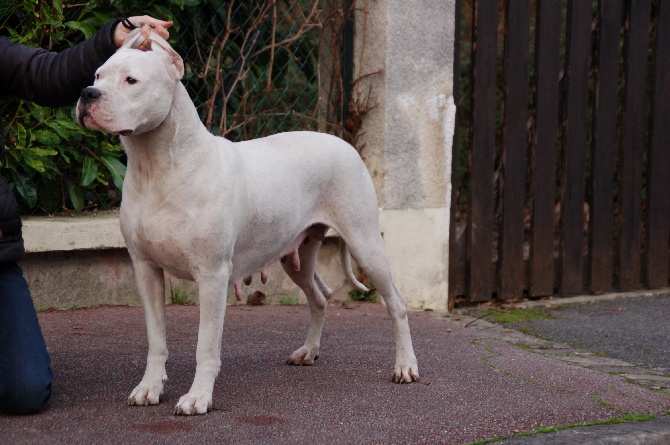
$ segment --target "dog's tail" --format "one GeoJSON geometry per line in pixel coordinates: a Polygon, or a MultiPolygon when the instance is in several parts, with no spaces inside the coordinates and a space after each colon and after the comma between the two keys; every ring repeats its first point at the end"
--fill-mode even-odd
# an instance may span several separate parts
{"type": "Polygon", "coordinates": [[[364,285],[358,281],[352,270],[350,253],[343,238],[340,238],[339,243],[339,249],[342,268],[344,273],[346,277],[356,289],[363,293],[369,292],[369,289],[364,285]]]}

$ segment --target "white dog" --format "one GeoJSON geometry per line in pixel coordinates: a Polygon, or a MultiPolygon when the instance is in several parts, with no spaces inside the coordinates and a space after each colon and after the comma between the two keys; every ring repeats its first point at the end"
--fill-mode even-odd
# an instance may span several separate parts
{"type": "MultiPolygon", "coordinates": [[[[181,279],[195,280],[199,289],[200,311],[195,377],[189,392],[177,401],[176,414],[204,414],[211,408],[213,385],[220,368],[220,350],[228,284],[233,284],[239,299],[241,282],[247,280],[259,270],[265,283],[268,265],[280,258],[286,272],[304,292],[310,304],[311,319],[305,344],[290,355],[287,364],[312,365],[317,357],[326,306],[332,292],[315,270],[317,253],[327,227],[335,229],[383,297],[393,322],[396,347],[394,382],[412,382],[418,380],[418,367],[411,340],[405,300],[393,283],[378,223],[377,197],[369,173],[354,148],[334,136],[312,132],[291,132],[236,144],[207,132],[181,80],[184,70],[181,57],[159,36],[151,34],[151,52],[136,49],[145,39],[137,29],[130,34],[121,48],[96,72],[94,85],[83,90],[77,108],[78,121],[85,127],[120,135],[128,160],[120,218],[121,229],[134,265],[138,289],[145,309],[149,347],[145,375],[127,399],[130,405],[157,405],[167,379],[165,365],[168,356],[164,300],[164,270],[181,279]]],[[[367,289],[354,279],[346,245],[340,244],[345,274],[362,291],[367,289]]]]}

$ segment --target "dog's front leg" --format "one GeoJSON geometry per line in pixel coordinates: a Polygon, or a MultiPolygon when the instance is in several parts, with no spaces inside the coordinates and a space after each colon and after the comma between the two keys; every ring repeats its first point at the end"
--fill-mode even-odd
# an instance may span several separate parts
{"type": "Polygon", "coordinates": [[[226,304],[226,299],[229,274],[228,269],[217,274],[198,277],[200,316],[196,357],[197,366],[194,380],[189,392],[181,397],[175,408],[175,414],[191,415],[208,413],[212,406],[212,394],[215,380],[220,368],[220,353],[226,304]]]}
{"type": "Polygon", "coordinates": [[[163,270],[141,260],[133,260],[138,289],[143,303],[147,328],[148,346],[147,364],[144,376],[139,385],[133,390],[128,399],[128,405],[154,405],[159,403],[159,398],[163,391],[164,384],[167,378],[165,366],[168,356],[166,339],[165,300],[165,287],[163,270]]]}

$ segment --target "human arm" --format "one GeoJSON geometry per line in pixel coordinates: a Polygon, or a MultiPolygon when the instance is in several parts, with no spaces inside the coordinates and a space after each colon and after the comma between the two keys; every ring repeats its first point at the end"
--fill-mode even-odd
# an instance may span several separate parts
{"type": "MultiPolygon", "coordinates": [[[[60,106],[76,102],[81,90],[92,83],[95,71],[101,65],[116,51],[129,31],[121,23],[121,19],[117,19],[102,26],[96,34],[83,42],[59,53],[55,53],[14,43],[3,37],[0,38],[0,96],[11,96],[35,102],[43,106],[60,106]]],[[[140,20],[156,26],[155,30],[167,38],[167,29],[172,23],[154,19],[148,16],[129,18],[132,23],[136,23],[140,20]]]]}

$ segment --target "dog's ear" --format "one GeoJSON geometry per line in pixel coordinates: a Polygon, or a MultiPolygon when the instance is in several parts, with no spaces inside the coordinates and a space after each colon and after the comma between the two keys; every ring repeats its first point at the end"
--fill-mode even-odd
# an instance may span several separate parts
{"type": "Polygon", "coordinates": [[[145,41],[145,37],[141,33],[141,29],[142,28],[138,27],[131,31],[126,37],[123,44],[119,49],[137,49],[145,41]]]}
{"type": "Polygon", "coordinates": [[[184,66],[182,58],[179,55],[164,39],[155,33],[151,32],[151,47],[152,51],[162,54],[166,59],[171,76],[176,80],[180,80],[184,74],[184,66]]]}

